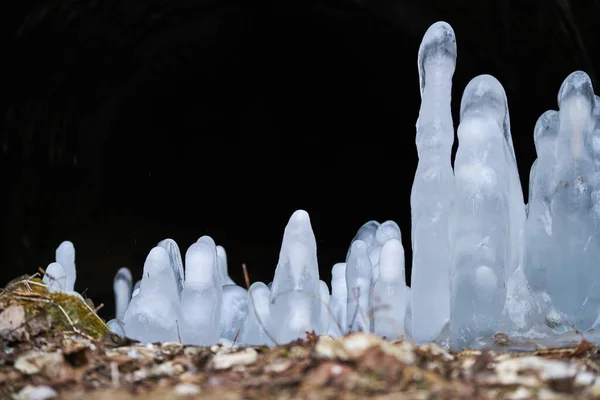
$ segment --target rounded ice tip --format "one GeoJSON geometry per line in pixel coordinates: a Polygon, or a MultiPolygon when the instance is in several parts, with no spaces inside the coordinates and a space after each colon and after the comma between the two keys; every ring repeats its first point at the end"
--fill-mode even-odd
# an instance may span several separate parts
{"type": "Polygon", "coordinates": [[[133,280],[131,271],[126,267],[121,267],[117,272],[114,278],[114,282],[121,280],[123,280],[127,281],[130,285],[133,284],[133,280]]]}
{"type": "Polygon", "coordinates": [[[210,246],[211,247],[216,249],[216,243],[212,237],[208,235],[204,235],[198,239],[197,242],[198,243],[204,243],[210,246]]]}
{"type": "Polygon", "coordinates": [[[381,224],[378,228],[376,232],[376,238],[380,245],[382,245],[388,240],[392,238],[401,239],[401,233],[400,229],[398,225],[395,221],[389,220],[381,224]]]}
{"type": "Polygon", "coordinates": [[[455,34],[451,26],[447,23],[443,21],[437,21],[429,27],[424,35],[419,48],[418,55],[418,65],[421,90],[422,92],[425,85],[425,77],[426,67],[432,62],[447,61],[453,73],[455,67],[457,55],[457,50],[455,34]]]}
{"type": "Polygon", "coordinates": [[[303,222],[310,221],[310,218],[308,212],[304,210],[300,209],[294,212],[290,218],[290,221],[294,221],[303,222]]]}
{"type": "Polygon", "coordinates": [[[561,108],[563,102],[576,96],[585,98],[590,103],[590,108],[594,106],[595,101],[595,97],[591,80],[587,73],[579,70],[571,73],[563,82],[559,90],[558,97],[558,104],[561,108]]]}
{"type": "Polygon", "coordinates": [[[149,253],[146,259],[144,266],[144,277],[149,277],[153,278],[157,274],[158,274],[164,270],[170,268],[170,263],[169,256],[167,252],[164,248],[156,246],[149,253]]]}
{"type": "Polygon", "coordinates": [[[403,272],[404,264],[404,250],[400,240],[393,238],[386,241],[386,242],[381,249],[380,254],[379,270],[380,278],[386,280],[394,280],[400,278],[403,272]]]}
{"type": "Polygon", "coordinates": [[[215,259],[214,258],[214,253],[211,247],[208,243],[198,242],[189,247],[185,256],[185,265],[186,269],[185,274],[186,278],[186,282],[199,283],[212,283],[215,259]]]}
{"type": "Polygon", "coordinates": [[[559,128],[559,113],[554,110],[547,110],[540,116],[536,122],[534,129],[534,142],[536,146],[536,151],[541,149],[537,149],[539,142],[547,138],[554,138],[557,136],[559,128]]]}
{"type": "Polygon", "coordinates": [[[467,113],[472,112],[478,112],[494,119],[500,128],[504,129],[508,114],[507,100],[505,91],[501,83],[493,76],[488,74],[485,74],[474,77],[466,86],[461,99],[460,112],[461,123],[467,113]]]}
{"type": "Polygon", "coordinates": [[[336,263],[332,268],[332,280],[338,280],[345,279],[346,263],[340,262],[341,263],[336,263]]]}
{"type": "Polygon", "coordinates": [[[367,244],[362,240],[359,239],[352,242],[351,247],[351,252],[356,252],[356,251],[365,253],[366,255],[367,249],[367,244]]]}
{"type": "Polygon", "coordinates": [[[216,249],[218,257],[227,258],[226,252],[223,246],[217,244],[216,249]]]}

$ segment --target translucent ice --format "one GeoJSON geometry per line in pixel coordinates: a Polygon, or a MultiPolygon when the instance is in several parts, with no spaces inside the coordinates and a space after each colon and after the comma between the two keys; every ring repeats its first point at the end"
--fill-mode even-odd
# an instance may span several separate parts
{"type": "Polygon", "coordinates": [[[220,338],[225,338],[232,341],[236,340],[241,332],[245,319],[246,321],[248,310],[248,295],[246,289],[234,284],[223,285],[222,292],[221,312],[220,321],[220,338]]]}
{"type": "Polygon", "coordinates": [[[177,244],[173,239],[167,238],[158,243],[158,246],[162,247],[166,250],[169,255],[170,264],[174,272],[174,274],[177,284],[179,296],[181,297],[181,293],[183,289],[184,283],[184,269],[181,255],[180,250],[177,244]]]}
{"type": "Polygon", "coordinates": [[[121,337],[125,337],[125,327],[123,322],[122,321],[115,318],[116,319],[112,319],[107,322],[107,325],[112,332],[121,337]]]}
{"type": "Polygon", "coordinates": [[[181,320],[177,284],[170,264],[169,255],[163,247],[154,247],[148,255],[144,264],[142,279],[139,292],[131,301],[124,317],[125,331],[128,337],[147,343],[163,341],[178,341],[178,321],[181,320]]]}
{"type": "Polygon", "coordinates": [[[383,246],[388,240],[393,239],[397,239],[401,241],[401,232],[399,227],[397,223],[391,220],[389,220],[382,223],[377,229],[375,235],[376,241],[378,246],[383,246]]]}
{"type": "Polygon", "coordinates": [[[504,172],[507,176],[507,187],[500,189],[506,191],[509,202],[509,217],[511,245],[507,274],[509,277],[522,262],[523,252],[523,242],[522,238],[526,217],[525,207],[510,128],[510,122],[507,99],[504,89],[499,81],[493,76],[485,74],[476,77],[469,82],[463,94],[461,101],[461,121],[470,117],[484,116],[495,121],[502,133],[504,140],[503,145],[506,163],[504,167],[504,172]]]}
{"type": "Polygon", "coordinates": [[[45,271],[42,281],[47,285],[47,290],[50,292],[63,292],[65,291],[67,276],[65,269],[60,263],[54,262],[49,264],[45,271]]]}
{"type": "Polygon", "coordinates": [[[317,335],[327,334],[330,326],[331,320],[331,315],[329,310],[330,302],[330,296],[329,289],[325,281],[319,280],[319,298],[321,302],[319,325],[315,331],[317,335]]]}
{"type": "Polygon", "coordinates": [[[595,97],[590,79],[583,71],[575,71],[567,77],[560,88],[558,97],[559,111],[559,126],[557,140],[555,179],[557,183],[551,200],[552,238],[550,252],[547,257],[547,278],[544,283],[537,282],[536,286],[545,285],[545,291],[558,311],[566,317],[565,323],[584,331],[592,326],[596,320],[600,303],[600,270],[596,262],[600,257],[600,245],[598,239],[598,226],[592,196],[596,188],[593,142],[595,97]]]}
{"type": "Polygon", "coordinates": [[[222,286],[224,283],[224,279],[222,275],[222,271],[219,268],[218,257],[218,253],[216,244],[213,238],[207,235],[204,235],[198,239],[197,243],[204,243],[208,245],[211,249],[213,251],[215,263],[214,266],[215,271],[213,272],[213,276],[215,284],[222,286]]]}
{"type": "Polygon", "coordinates": [[[126,267],[121,267],[118,271],[113,280],[113,288],[115,300],[115,318],[120,321],[124,321],[124,316],[132,296],[132,275],[130,270],[126,267]]]}
{"type": "Polygon", "coordinates": [[[141,284],[141,280],[137,280],[133,287],[132,294],[132,298],[136,296],[139,292],[139,289],[141,284]]]}
{"type": "Polygon", "coordinates": [[[248,291],[248,312],[246,320],[243,327],[240,342],[246,345],[267,345],[272,346],[273,344],[265,330],[266,327],[270,325],[270,306],[269,302],[270,292],[269,288],[262,282],[255,282],[250,287],[248,291]]]}
{"type": "MultiPolygon", "coordinates": [[[[455,162],[456,189],[449,217],[450,250],[452,266],[451,273],[451,301],[450,336],[452,347],[459,349],[471,344],[477,337],[493,335],[497,331],[506,299],[506,278],[508,265],[511,260],[510,189],[509,161],[506,156],[503,130],[492,113],[483,112],[471,113],[468,108],[463,110],[461,121],[458,130],[459,145],[455,162]]],[[[414,286],[412,308],[413,322],[418,319],[415,309],[414,286]]],[[[469,97],[475,87],[468,84],[463,95],[469,97]]]]}
{"type": "Polygon", "coordinates": [[[379,267],[380,271],[379,279],[374,286],[373,302],[374,318],[374,333],[379,336],[394,339],[405,334],[405,317],[407,305],[407,297],[408,293],[405,281],[405,267],[404,250],[400,240],[393,238],[386,241],[381,250],[379,267]]]}
{"type": "Polygon", "coordinates": [[[216,252],[215,246],[211,246],[210,240],[204,239],[189,247],[185,256],[185,284],[182,294],[181,307],[182,313],[181,338],[184,344],[205,345],[211,345],[217,343],[220,333],[220,321],[222,294],[222,287],[220,278],[218,274],[216,252]]]}
{"type": "MultiPolygon", "coordinates": [[[[377,245],[376,238],[376,232],[380,225],[379,221],[371,220],[362,225],[357,232],[351,242],[351,245],[355,240],[360,240],[364,242],[367,246],[369,250],[377,245]]],[[[350,255],[351,247],[350,245],[346,257],[346,262],[350,255]]]]}
{"type": "Polygon", "coordinates": [[[356,240],[351,243],[350,255],[346,264],[346,280],[348,299],[346,322],[349,332],[355,332],[359,331],[366,332],[371,332],[371,321],[369,315],[371,312],[371,294],[372,268],[367,251],[367,244],[361,240],[356,240]]]}
{"type": "Polygon", "coordinates": [[[450,105],[452,82],[457,57],[456,40],[453,30],[447,23],[439,21],[433,24],[426,32],[420,46],[418,56],[418,64],[421,98],[421,106],[417,123],[416,143],[419,159],[411,194],[412,246],[413,256],[411,286],[412,322],[412,336],[418,342],[433,341],[450,316],[449,272],[450,268],[448,241],[448,212],[454,191],[454,178],[451,163],[451,151],[454,141],[454,131],[450,105]]]}
{"type": "Polygon", "coordinates": [[[345,334],[347,319],[346,315],[347,311],[348,301],[346,279],[346,263],[336,263],[332,269],[332,276],[331,285],[332,289],[330,301],[330,307],[337,323],[333,322],[330,324],[329,331],[329,335],[333,337],[338,337],[345,334]],[[344,332],[339,332],[338,323],[344,330],[344,332]]]}
{"type": "Polygon", "coordinates": [[[74,291],[74,286],[76,279],[75,252],[74,246],[72,242],[68,241],[63,241],[56,250],[55,254],[56,262],[60,263],[64,268],[66,272],[66,281],[65,292],[70,292],[74,291]]]}
{"type": "Polygon", "coordinates": [[[218,245],[216,246],[218,261],[218,266],[222,279],[224,285],[236,284],[230,277],[228,273],[228,268],[227,255],[225,250],[223,246],[218,245]]]}
{"type": "Polygon", "coordinates": [[[279,343],[287,343],[302,337],[319,325],[321,304],[318,300],[320,292],[319,285],[319,275],[316,248],[316,242],[308,213],[303,210],[297,210],[291,217],[285,229],[278,263],[275,272],[271,294],[271,331],[279,343]]]}
{"type": "MultiPolygon", "coordinates": [[[[529,185],[528,216],[526,221],[524,238],[525,246],[524,269],[526,278],[535,295],[539,298],[547,289],[548,268],[552,263],[553,234],[552,199],[557,186],[556,175],[556,162],[557,140],[559,125],[558,111],[550,110],[542,114],[537,121],[534,130],[534,140],[537,156],[531,168],[529,185]]],[[[540,301],[540,305],[545,303],[540,301]]]]}

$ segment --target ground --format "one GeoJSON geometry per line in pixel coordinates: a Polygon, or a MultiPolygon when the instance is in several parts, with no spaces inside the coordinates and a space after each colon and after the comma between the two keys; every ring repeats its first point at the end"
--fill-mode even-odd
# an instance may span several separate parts
{"type": "Polygon", "coordinates": [[[209,348],[170,343],[144,345],[112,335],[91,304],[76,297],[49,293],[41,281],[34,277],[21,277],[11,282],[0,295],[0,398],[31,399],[63,398],[68,399],[119,399],[213,398],[228,399],[311,398],[360,399],[364,398],[455,399],[561,399],[600,398],[600,355],[597,348],[583,338],[577,347],[513,353],[501,349],[511,340],[505,335],[498,335],[494,350],[466,350],[459,353],[450,352],[435,344],[415,345],[406,339],[389,341],[367,334],[357,333],[338,339],[307,333],[306,339],[273,348],[216,345],[209,348]]]}

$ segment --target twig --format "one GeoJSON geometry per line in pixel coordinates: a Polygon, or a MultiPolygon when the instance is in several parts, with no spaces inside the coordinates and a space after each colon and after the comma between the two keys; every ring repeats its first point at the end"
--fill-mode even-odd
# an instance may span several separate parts
{"type": "Polygon", "coordinates": [[[78,299],[87,307],[89,311],[91,311],[104,326],[109,332],[110,330],[110,329],[104,320],[98,316],[94,310],[89,306],[89,304],[80,298],[78,299]]]}
{"type": "Polygon", "coordinates": [[[231,344],[232,349],[235,345],[237,341],[241,331],[242,330],[238,329],[233,341],[232,346],[231,344]]]}
{"type": "Polygon", "coordinates": [[[81,320],[82,321],[76,320],[76,324],[78,324],[80,322],[82,322],[87,319],[90,315],[97,314],[98,311],[104,307],[104,304],[102,303],[96,307],[90,312],[87,313],[81,320]]]}
{"type": "Polygon", "coordinates": [[[360,304],[359,300],[360,292],[360,287],[353,287],[351,291],[355,299],[356,303],[356,307],[350,324],[349,325],[349,331],[352,332],[355,323],[357,318],[360,311],[360,304]]]}
{"type": "Polygon", "coordinates": [[[76,328],[68,314],[60,304],[57,304],[58,307],[65,316],[67,320],[71,326],[74,332],[75,332],[79,334],[82,333],[76,328]]]}
{"type": "Polygon", "coordinates": [[[175,320],[176,324],[176,328],[178,337],[179,343],[182,344],[182,340],[180,335],[180,331],[179,327],[178,320],[175,320]]]}
{"type": "Polygon", "coordinates": [[[339,321],[337,321],[335,314],[328,303],[327,303],[322,299],[315,295],[311,293],[301,289],[289,289],[291,290],[284,291],[277,294],[271,301],[272,305],[276,301],[279,296],[285,295],[294,292],[301,293],[321,303],[325,307],[332,319],[335,323],[342,336],[346,334],[345,333],[339,321]]]}
{"type": "Polygon", "coordinates": [[[248,291],[249,299],[255,315],[258,323],[262,328],[269,339],[277,346],[279,346],[279,344],[274,338],[263,323],[261,318],[258,312],[257,312],[252,292],[250,289],[250,281],[246,265],[244,262],[242,266],[245,281],[248,291]]]}

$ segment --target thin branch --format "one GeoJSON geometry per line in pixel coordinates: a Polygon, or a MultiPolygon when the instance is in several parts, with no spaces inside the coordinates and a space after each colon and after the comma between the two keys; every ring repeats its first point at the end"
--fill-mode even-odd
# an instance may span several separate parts
{"type": "Polygon", "coordinates": [[[353,287],[351,291],[355,299],[356,303],[356,305],[353,316],[349,325],[349,332],[352,332],[354,324],[355,323],[358,316],[358,312],[360,307],[359,301],[360,287],[353,287]]]}
{"type": "Polygon", "coordinates": [[[180,334],[180,330],[178,320],[175,320],[176,324],[176,328],[179,342],[181,344],[183,344],[182,341],[180,334]]]}
{"type": "Polygon", "coordinates": [[[233,341],[232,346],[231,344],[232,349],[235,345],[237,341],[241,331],[242,330],[238,329],[233,341]]]}

